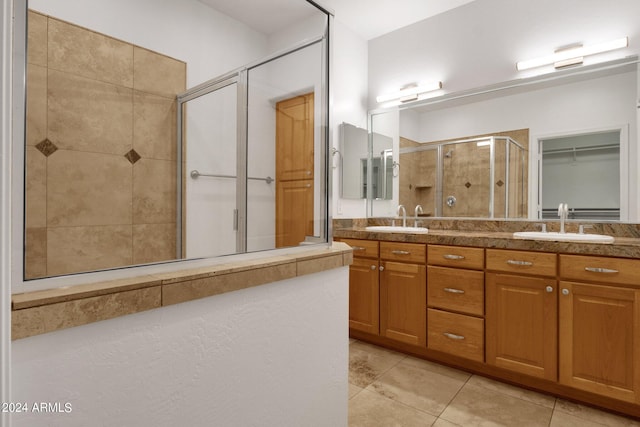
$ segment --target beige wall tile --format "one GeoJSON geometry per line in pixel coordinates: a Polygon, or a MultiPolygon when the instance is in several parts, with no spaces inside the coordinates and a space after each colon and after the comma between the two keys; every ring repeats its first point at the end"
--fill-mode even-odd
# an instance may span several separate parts
{"type": "Polygon", "coordinates": [[[169,97],[174,98],[176,94],[183,92],[186,88],[186,63],[139,47],[134,47],[134,89],[169,97]]]}
{"type": "Polygon", "coordinates": [[[26,227],[46,227],[46,205],[47,183],[47,158],[39,151],[33,147],[26,147],[26,155],[25,200],[26,205],[25,217],[26,227]]]}
{"type": "Polygon", "coordinates": [[[58,150],[48,158],[47,175],[48,179],[47,190],[47,226],[113,225],[118,224],[131,224],[132,206],[132,167],[128,160],[123,156],[62,150],[58,150]]]}
{"type": "Polygon", "coordinates": [[[12,312],[12,339],[17,339],[29,336],[86,324],[160,307],[161,303],[161,291],[159,286],[147,288],[59,303],[26,309],[12,312]]]}
{"type": "Polygon", "coordinates": [[[37,228],[26,228],[26,235],[25,256],[28,258],[46,258],[47,252],[46,241],[47,243],[47,233],[46,228],[42,227],[37,228]]]}
{"type": "Polygon", "coordinates": [[[47,67],[47,30],[48,20],[46,16],[33,11],[28,11],[28,19],[27,58],[28,64],[34,64],[47,67]]]}
{"type": "Polygon", "coordinates": [[[170,223],[176,221],[176,169],[175,162],[162,160],[142,159],[133,165],[133,224],[170,223]]]}
{"type": "Polygon", "coordinates": [[[47,232],[45,227],[40,227],[38,228],[27,228],[25,235],[25,274],[24,272],[25,279],[31,279],[46,276],[47,237],[47,232]]]}
{"type": "Polygon", "coordinates": [[[27,85],[26,116],[26,145],[35,145],[44,140],[47,136],[47,69],[41,66],[30,64],[27,67],[27,85]]]}
{"type": "Polygon", "coordinates": [[[171,284],[163,285],[163,305],[169,305],[238,290],[295,277],[295,262],[291,263],[222,275],[171,284]]]}
{"type": "Polygon", "coordinates": [[[118,225],[113,226],[63,227],[49,227],[47,234],[47,271],[49,275],[57,275],[131,265],[132,261],[132,225],[118,225]]]}
{"type": "Polygon", "coordinates": [[[60,148],[123,155],[131,149],[133,132],[132,124],[133,104],[133,93],[130,89],[55,71],[50,69],[48,75],[48,138],[60,148]]]}
{"type": "Polygon", "coordinates": [[[172,260],[176,258],[176,223],[169,223],[167,224],[142,224],[133,226],[133,264],[141,264],[161,261],[172,260]]]}
{"type": "Polygon", "coordinates": [[[133,45],[109,37],[50,17],[48,29],[48,56],[49,68],[101,81],[115,84],[131,88],[133,84],[133,45]]]}
{"type": "Polygon", "coordinates": [[[133,148],[144,158],[171,160],[176,159],[176,101],[142,92],[134,91],[133,118],[133,148]]]}

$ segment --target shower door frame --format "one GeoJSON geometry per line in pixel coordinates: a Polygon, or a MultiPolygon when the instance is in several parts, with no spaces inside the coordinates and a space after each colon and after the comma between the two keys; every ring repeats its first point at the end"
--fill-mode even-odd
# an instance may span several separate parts
{"type": "Polygon", "coordinates": [[[181,259],[185,255],[183,249],[184,238],[183,209],[185,203],[183,191],[183,181],[187,179],[183,171],[184,160],[183,156],[184,138],[184,106],[187,102],[212,93],[232,85],[236,84],[236,203],[234,223],[236,230],[236,253],[246,253],[246,201],[247,185],[246,180],[247,172],[246,167],[247,147],[246,143],[247,139],[247,69],[241,69],[203,83],[178,95],[177,100],[177,157],[176,238],[176,258],[181,259]]]}
{"type": "Polygon", "coordinates": [[[329,38],[331,19],[329,19],[325,33],[273,54],[263,59],[202,83],[176,96],[177,106],[177,160],[176,175],[177,179],[176,216],[176,259],[184,258],[183,243],[183,209],[184,203],[183,180],[188,179],[184,175],[183,143],[184,129],[183,105],[187,102],[226,87],[233,84],[237,84],[236,181],[236,212],[235,222],[237,230],[236,239],[236,254],[247,253],[247,230],[248,156],[248,104],[249,86],[248,75],[251,70],[265,64],[319,43],[322,43],[321,81],[320,96],[322,108],[320,130],[321,147],[320,177],[318,181],[320,196],[318,212],[323,216],[319,231],[319,237],[311,237],[310,243],[328,243],[332,233],[330,209],[330,178],[328,156],[330,140],[328,109],[329,101],[329,59],[330,53],[329,38]]]}

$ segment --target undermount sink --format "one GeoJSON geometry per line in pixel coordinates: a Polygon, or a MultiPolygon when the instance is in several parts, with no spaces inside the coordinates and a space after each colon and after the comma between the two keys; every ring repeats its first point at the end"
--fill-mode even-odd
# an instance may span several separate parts
{"type": "Polygon", "coordinates": [[[428,233],[428,228],[423,227],[419,227],[387,226],[367,226],[365,231],[380,232],[405,233],[428,233]]]}
{"type": "Polygon", "coordinates": [[[605,235],[593,234],[566,233],[552,232],[527,231],[529,232],[517,232],[513,233],[513,237],[517,239],[539,240],[552,241],[582,242],[589,243],[614,243],[614,237],[605,235]]]}

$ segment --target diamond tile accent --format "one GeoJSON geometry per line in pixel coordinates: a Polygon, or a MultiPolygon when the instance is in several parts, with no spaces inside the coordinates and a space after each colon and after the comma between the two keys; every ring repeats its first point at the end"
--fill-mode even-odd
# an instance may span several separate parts
{"type": "Polygon", "coordinates": [[[141,157],[134,149],[132,149],[124,155],[130,162],[131,164],[135,164],[141,157]]]}
{"type": "Polygon", "coordinates": [[[500,180],[495,184],[500,187],[504,185],[504,182],[501,180],[500,180]]]}
{"type": "Polygon", "coordinates": [[[58,147],[52,142],[48,139],[45,139],[39,143],[35,146],[41,153],[47,157],[54,153],[54,152],[58,150],[58,147]]]}
{"type": "Polygon", "coordinates": [[[465,182],[465,187],[468,188],[469,188],[473,185],[469,182],[467,182],[466,184],[465,182]]]}

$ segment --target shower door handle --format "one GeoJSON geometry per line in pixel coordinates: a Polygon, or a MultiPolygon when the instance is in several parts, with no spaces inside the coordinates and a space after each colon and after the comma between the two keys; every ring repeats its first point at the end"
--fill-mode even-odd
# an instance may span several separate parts
{"type": "Polygon", "coordinates": [[[233,229],[234,231],[238,231],[238,209],[234,209],[233,214],[233,229]]]}

